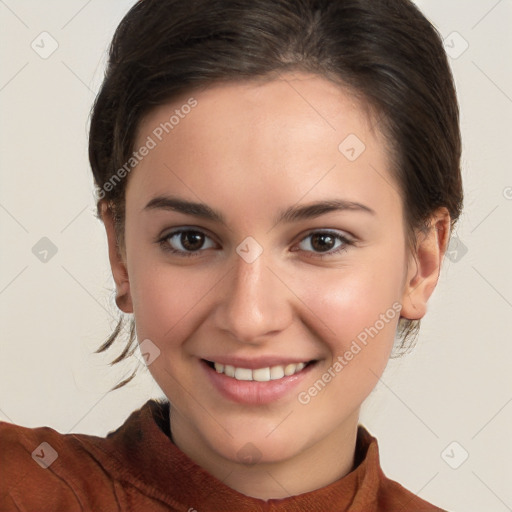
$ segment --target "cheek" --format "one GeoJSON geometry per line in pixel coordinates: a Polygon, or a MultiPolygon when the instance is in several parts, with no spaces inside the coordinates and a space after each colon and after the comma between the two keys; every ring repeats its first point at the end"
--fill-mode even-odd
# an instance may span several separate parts
{"type": "Polygon", "coordinates": [[[172,268],[164,264],[149,264],[144,266],[139,258],[131,270],[130,279],[130,286],[139,340],[148,338],[155,341],[179,339],[191,321],[199,322],[197,315],[200,310],[199,305],[214,284],[214,277],[205,272],[192,271],[188,269],[177,267],[172,268]]]}
{"type": "Polygon", "coordinates": [[[387,364],[394,343],[400,308],[399,291],[402,273],[395,260],[394,265],[380,265],[371,267],[346,269],[337,273],[326,273],[324,277],[316,276],[314,287],[303,287],[304,301],[314,312],[317,318],[317,328],[322,324],[328,325],[328,334],[322,338],[323,343],[329,348],[330,356],[321,369],[321,376],[310,388],[302,389],[298,396],[299,404],[314,404],[315,410],[320,411],[326,424],[339,421],[340,416],[357,409],[375,387],[387,364]],[[338,408],[332,406],[333,402],[339,404],[338,408]]]}
{"type": "Polygon", "coordinates": [[[355,339],[362,346],[373,340],[383,340],[375,349],[375,353],[387,353],[388,346],[393,342],[399,317],[400,294],[404,268],[399,259],[389,257],[388,259],[382,258],[368,264],[361,262],[339,270],[330,270],[323,273],[317,272],[309,279],[304,277],[302,286],[298,278],[296,282],[300,289],[299,293],[305,304],[315,313],[318,324],[325,324],[330,334],[328,338],[333,352],[337,355],[348,350],[355,339]],[[306,287],[305,283],[314,284],[306,287]]]}

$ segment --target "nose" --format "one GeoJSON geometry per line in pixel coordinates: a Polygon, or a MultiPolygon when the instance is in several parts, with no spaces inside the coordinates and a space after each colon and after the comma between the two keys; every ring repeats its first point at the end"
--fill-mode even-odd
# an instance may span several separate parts
{"type": "Polygon", "coordinates": [[[292,304],[290,299],[292,294],[284,283],[286,279],[268,265],[267,259],[264,251],[255,261],[249,263],[236,254],[233,263],[234,267],[225,281],[222,290],[222,299],[216,311],[215,319],[217,328],[230,334],[233,338],[242,343],[258,345],[286,329],[292,321],[292,304]]]}

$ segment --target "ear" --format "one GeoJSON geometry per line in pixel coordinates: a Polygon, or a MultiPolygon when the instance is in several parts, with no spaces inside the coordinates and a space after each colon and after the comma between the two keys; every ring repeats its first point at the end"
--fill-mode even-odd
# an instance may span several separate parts
{"type": "Polygon", "coordinates": [[[441,264],[446,251],[450,233],[450,216],[447,208],[443,207],[435,211],[431,217],[428,226],[428,230],[417,233],[417,247],[415,253],[410,255],[407,275],[402,298],[402,304],[401,317],[412,320],[420,320],[427,312],[427,303],[437,284],[441,268],[441,264]]]}
{"type": "Polygon", "coordinates": [[[128,313],[133,313],[133,307],[130,290],[130,286],[125,258],[118,244],[115,229],[115,225],[112,211],[105,201],[101,206],[101,215],[107,234],[109,258],[111,268],[116,287],[116,303],[121,311],[128,313]]]}

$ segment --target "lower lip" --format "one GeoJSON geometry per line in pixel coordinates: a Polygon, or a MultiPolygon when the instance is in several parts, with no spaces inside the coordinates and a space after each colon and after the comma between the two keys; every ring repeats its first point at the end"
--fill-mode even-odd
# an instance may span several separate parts
{"type": "Polygon", "coordinates": [[[221,395],[230,400],[241,404],[260,405],[271,403],[285,397],[293,391],[307,376],[316,364],[316,362],[310,364],[298,373],[275,380],[271,380],[266,382],[252,381],[241,381],[234,378],[228,377],[224,374],[219,373],[208,365],[205,361],[201,361],[201,365],[206,372],[210,380],[221,395]]]}

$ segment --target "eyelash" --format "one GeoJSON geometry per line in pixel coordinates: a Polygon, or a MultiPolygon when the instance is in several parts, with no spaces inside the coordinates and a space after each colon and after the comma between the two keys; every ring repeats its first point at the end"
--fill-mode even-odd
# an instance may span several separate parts
{"type": "MultiPolygon", "coordinates": [[[[174,254],[183,257],[197,257],[206,249],[199,249],[195,251],[185,251],[174,249],[169,246],[169,240],[174,237],[183,233],[199,233],[210,239],[208,235],[199,229],[181,228],[182,229],[175,230],[156,240],[164,252],[174,254]]],[[[335,255],[347,250],[349,246],[355,245],[354,241],[336,232],[328,230],[316,230],[309,233],[300,240],[299,243],[316,234],[319,234],[331,236],[336,240],[341,241],[343,244],[336,249],[328,251],[322,253],[309,251],[302,251],[302,252],[314,254],[308,257],[321,259],[335,255]]]]}

